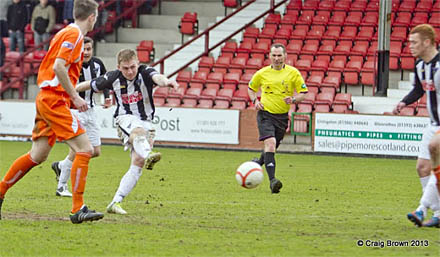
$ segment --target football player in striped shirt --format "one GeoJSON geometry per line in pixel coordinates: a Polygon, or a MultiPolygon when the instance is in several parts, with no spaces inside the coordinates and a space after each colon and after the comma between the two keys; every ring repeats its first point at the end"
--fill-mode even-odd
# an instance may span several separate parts
{"type": "Polygon", "coordinates": [[[167,79],[164,75],[158,73],[154,68],[142,65],[140,65],[135,51],[128,49],[123,49],[117,54],[118,70],[108,72],[103,76],[97,78],[90,81],[83,82],[76,88],[78,92],[91,89],[96,92],[106,89],[112,90],[116,101],[117,106],[114,115],[116,122],[119,136],[124,147],[131,150],[131,163],[129,168],[122,179],[116,193],[107,208],[107,212],[118,214],[127,214],[120,204],[125,197],[131,192],[142,174],[142,168],[152,169],[154,164],[158,162],[161,158],[161,154],[152,152],[155,134],[155,132],[152,122],[154,117],[155,109],[153,98],[153,88],[157,86],[162,87],[169,87],[177,90],[179,86],[176,81],[167,79]]]}

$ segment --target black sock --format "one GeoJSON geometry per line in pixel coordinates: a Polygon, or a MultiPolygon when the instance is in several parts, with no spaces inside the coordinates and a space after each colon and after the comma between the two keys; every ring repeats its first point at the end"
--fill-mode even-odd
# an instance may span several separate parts
{"type": "Polygon", "coordinates": [[[269,180],[272,180],[274,177],[275,179],[275,159],[274,157],[275,153],[273,152],[266,152],[265,155],[264,159],[267,175],[268,173],[269,180]]]}
{"type": "Polygon", "coordinates": [[[264,150],[261,154],[259,159],[258,162],[261,166],[264,165],[265,161],[264,163],[265,154],[264,150]]]}

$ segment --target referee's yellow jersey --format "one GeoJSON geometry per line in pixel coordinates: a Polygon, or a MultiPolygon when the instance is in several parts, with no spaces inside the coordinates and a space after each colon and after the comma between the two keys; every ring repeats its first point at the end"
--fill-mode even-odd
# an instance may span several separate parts
{"type": "Polygon", "coordinates": [[[300,72],[295,68],[285,64],[282,70],[275,70],[270,66],[265,67],[256,72],[249,83],[249,88],[257,93],[261,87],[261,102],[264,106],[264,110],[274,114],[288,113],[290,105],[286,104],[283,99],[286,97],[292,97],[295,91],[298,93],[305,92],[309,92],[300,72]]]}

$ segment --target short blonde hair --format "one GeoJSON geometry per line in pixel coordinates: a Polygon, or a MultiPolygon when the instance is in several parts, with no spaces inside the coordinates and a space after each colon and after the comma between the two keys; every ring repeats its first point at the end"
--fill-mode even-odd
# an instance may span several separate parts
{"type": "Polygon", "coordinates": [[[429,39],[430,40],[432,45],[435,46],[436,44],[436,40],[435,42],[436,37],[436,33],[434,29],[431,25],[427,24],[421,24],[411,29],[410,34],[414,34],[418,33],[423,41],[427,39],[429,39]]]}
{"type": "Polygon", "coordinates": [[[118,65],[122,62],[129,61],[133,59],[133,58],[137,59],[137,55],[135,51],[131,49],[123,49],[118,52],[117,57],[118,65]]]}

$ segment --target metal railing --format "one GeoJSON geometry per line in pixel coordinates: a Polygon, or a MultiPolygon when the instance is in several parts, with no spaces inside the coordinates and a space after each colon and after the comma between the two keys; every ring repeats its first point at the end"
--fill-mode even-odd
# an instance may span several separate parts
{"type": "Polygon", "coordinates": [[[184,44],[179,47],[152,64],[152,66],[160,65],[160,73],[164,74],[164,68],[165,62],[168,58],[172,56],[198,39],[205,36],[204,45],[204,52],[198,55],[189,61],[180,68],[166,76],[172,77],[182,70],[186,68],[193,63],[203,56],[208,56],[209,52],[216,48],[230,39],[240,32],[260,19],[269,13],[273,13],[275,9],[288,1],[289,0],[284,0],[276,4],[275,5],[274,0],[271,0],[269,9],[246,24],[239,28],[227,37],[222,40],[213,46],[209,47],[210,32],[224,22],[251,4],[255,2],[255,0],[251,0],[215,24],[209,27],[204,31],[184,44]]]}

